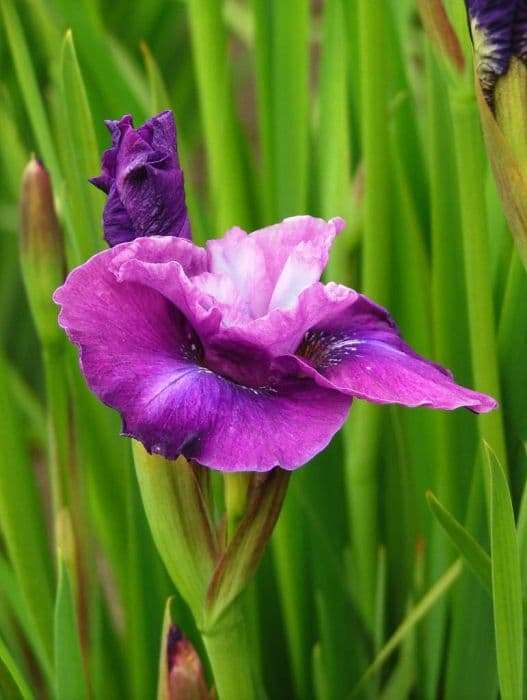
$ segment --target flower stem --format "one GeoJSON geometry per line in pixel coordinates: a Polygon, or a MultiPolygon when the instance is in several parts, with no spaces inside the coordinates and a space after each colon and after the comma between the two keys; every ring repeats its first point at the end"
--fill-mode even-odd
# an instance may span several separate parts
{"type": "Polygon", "coordinates": [[[232,604],[216,626],[209,631],[203,632],[202,636],[213,673],[214,681],[218,696],[218,700],[255,700],[262,697],[262,691],[258,691],[258,686],[252,664],[249,641],[242,610],[242,604],[240,598],[232,604]]]}
{"type": "Polygon", "coordinates": [[[64,375],[65,354],[63,347],[44,347],[43,357],[48,409],[49,450],[50,478],[52,490],[53,510],[55,516],[62,507],[69,503],[68,436],[69,425],[68,408],[68,391],[64,375]]]}

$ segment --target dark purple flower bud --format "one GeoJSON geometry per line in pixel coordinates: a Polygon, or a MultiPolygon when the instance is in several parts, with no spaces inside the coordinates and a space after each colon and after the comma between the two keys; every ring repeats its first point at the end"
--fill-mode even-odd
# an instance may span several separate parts
{"type": "Polygon", "coordinates": [[[191,239],[191,234],[184,193],[184,179],[177,152],[176,130],[172,111],[165,111],[147,120],[143,126],[134,129],[131,115],[125,115],[118,121],[105,121],[112,136],[112,146],[102,155],[102,174],[91,179],[92,183],[108,195],[103,215],[104,239],[112,246],[144,236],[166,235],[191,239]]]}
{"type": "Polygon", "coordinates": [[[466,0],[470,23],[476,61],[476,69],[482,88],[489,100],[497,79],[507,72],[512,50],[513,27],[515,19],[517,4],[516,0],[466,0]]]}
{"type": "Polygon", "coordinates": [[[527,0],[517,0],[516,5],[516,11],[512,35],[512,54],[522,59],[523,63],[527,62],[527,0]]]}

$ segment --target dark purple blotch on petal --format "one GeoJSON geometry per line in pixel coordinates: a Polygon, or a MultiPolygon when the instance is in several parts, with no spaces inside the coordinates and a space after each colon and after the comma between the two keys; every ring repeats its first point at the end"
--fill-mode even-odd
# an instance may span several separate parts
{"type": "Polygon", "coordinates": [[[119,120],[106,122],[112,137],[112,146],[102,156],[101,175],[91,179],[91,183],[109,195],[103,213],[104,239],[112,246],[144,236],[167,235],[191,239],[191,235],[184,190],[184,179],[178,156],[175,124],[172,112],[166,111],[147,120],[143,126],[134,129],[131,115],[126,115],[119,120]]]}

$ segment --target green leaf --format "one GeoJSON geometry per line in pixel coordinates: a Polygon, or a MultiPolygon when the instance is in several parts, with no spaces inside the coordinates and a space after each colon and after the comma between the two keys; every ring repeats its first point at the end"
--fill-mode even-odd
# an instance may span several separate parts
{"type": "Polygon", "coordinates": [[[172,596],[166,601],[162,627],[160,648],[158,674],[158,681],[157,700],[170,700],[168,684],[167,663],[167,644],[170,627],[173,622],[171,612],[172,596]]]}
{"type": "Polygon", "coordinates": [[[171,102],[160,70],[148,46],[145,42],[141,42],[141,49],[145,63],[150,91],[150,99],[152,112],[156,113],[170,108],[171,102]]]}
{"type": "Polygon", "coordinates": [[[426,495],[429,507],[467,565],[478,578],[490,594],[492,590],[491,559],[470,533],[445,509],[430,490],[426,495]]]}
{"type": "Polygon", "coordinates": [[[289,479],[289,473],[278,468],[262,478],[256,477],[250,491],[247,509],[226,550],[219,560],[210,583],[207,594],[206,626],[212,629],[217,621],[235,599],[246,587],[250,579],[254,574],[264,552],[281,509],[289,479]]]}
{"type": "Polygon", "coordinates": [[[34,696],[24,679],[23,675],[2,639],[0,639],[0,696],[5,700],[34,700],[34,696]]]}
{"type": "MultiPolygon", "coordinates": [[[[318,137],[319,186],[320,208],[323,217],[343,216],[350,225],[352,199],[351,195],[349,118],[347,84],[348,47],[344,13],[344,4],[342,0],[330,0],[325,3],[324,22],[324,37],[322,48],[319,96],[320,109],[318,137]]],[[[333,281],[345,283],[349,274],[349,261],[348,254],[350,246],[349,233],[346,229],[337,239],[331,253],[328,276],[333,281]]]]}
{"type": "Polygon", "coordinates": [[[452,585],[458,578],[462,570],[461,560],[457,560],[432,587],[411,610],[380,651],[367,669],[350,695],[349,700],[358,697],[364,688],[386,661],[412,630],[417,623],[421,620],[440,598],[452,585]]]}
{"type": "MultiPolygon", "coordinates": [[[[170,461],[158,455],[149,455],[140,443],[133,441],[134,461],[144,507],[156,546],[174,583],[192,611],[196,619],[200,618],[208,585],[214,567],[217,554],[217,544],[208,509],[194,466],[183,457],[170,461]]],[[[206,469],[200,466],[195,469],[206,469]]]]}
{"type": "Polygon", "coordinates": [[[3,0],[0,6],[0,10],[3,14],[5,27],[19,86],[25,102],[25,106],[34,132],[40,153],[44,160],[46,168],[50,170],[54,181],[58,181],[60,176],[58,163],[40,89],[30,55],[29,49],[19,18],[11,0],[3,0]]]}
{"type": "MultiPolygon", "coordinates": [[[[526,480],[523,488],[523,492],[520,504],[517,528],[518,546],[520,555],[520,559],[522,578],[522,582],[524,597],[527,593],[527,480],[526,480]]],[[[525,619],[524,624],[527,622],[525,619]]]]}
{"type": "Polygon", "coordinates": [[[188,0],[187,5],[193,52],[204,130],[210,187],[218,232],[233,225],[248,226],[251,220],[248,198],[247,175],[243,156],[245,147],[240,128],[234,112],[232,85],[227,49],[227,36],[221,12],[221,3],[217,0],[188,0]]]}
{"type": "Polygon", "coordinates": [[[493,451],[486,444],[486,448],[490,478],[490,517],[492,564],[492,583],[498,671],[502,700],[516,700],[523,695],[523,622],[522,593],[518,544],[513,509],[506,477],[493,451]]]}
{"type": "Polygon", "coordinates": [[[88,700],[89,695],[87,689],[86,680],[73,593],[69,574],[64,559],[59,551],[59,579],[55,610],[55,664],[56,696],[57,700],[88,700]]]}
{"type": "Polygon", "coordinates": [[[305,0],[290,0],[286,2],[274,3],[272,7],[273,20],[271,37],[266,39],[272,43],[272,69],[271,86],[273,105],[273,156],[276,216],[280,218],[304,212],[307,204],[309,163],[309,41],[309,3],[305,0]]]}
{"type": "Polygon", "coordinates": [[[78,256],[77,262],[81,262],[103,247],[103,241],[100,232],[100,224],[103,198],[89,182],[88,178],[96,175],[99,171],[99,152],[92,118],[83,79],[77,58],[72,34],[69,30],[65,36],[62,47],[61,62],[63,126],[67,148],[64,169],[66,177],[66,199],[68,206],[71,229],[70,233],[78,256]]]}
{"type": "Polygon", "coordinates": [[[36,639],[43,648],[45,657],[49,665],[52,657],[52,578],[50,554],[41,506],[33,471],[21,429],[21,420],[10,395],[5,364],[0,356],[0,524],[9,557],[26,604],[36,639]]]}

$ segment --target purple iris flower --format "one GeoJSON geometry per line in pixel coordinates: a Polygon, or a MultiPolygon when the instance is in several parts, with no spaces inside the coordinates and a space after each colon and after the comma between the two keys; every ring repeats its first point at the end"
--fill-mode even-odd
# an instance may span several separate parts
{"type": "Polygon", "coordinates": [[[166,111],[151,118],[141,127],[134,129],[131,116],[127,115],[116,121],[108,120],[106,124],[112,136],[112,146],[103,154],[101,175],[91,179],[92,183],[108,194],[103,216],[104,236],[110,247],[142,236],[163,235],[191,238],[190,227],[185,200],[183,173],[178,160],[175,123],[172,112],[166,111]]]}
{"type": "Polygon", "coordinates": [[[475,52],[478,76],[488,97],[499,77],[507,72],[511,56],[518,56],[524,60],[527,48],[527,0],[466,0],[475,52]]]}
{"type": "Polygon", "coordinates": [[[222,240],[209,240],[204,249],[185,239],[168,236],[143,237],[101,252],[74,270],[53,297],[62,306],[59,321],[73,343],[79,345],[81,366],[89,385],[101,400],[122,413],[124,434],[141,441],[148,451],[174,458],[181,454],[206,466],[225,471],[253,470],[266,471],[278,465],[288,470],[298,468],[325,447],[344,422],[354,397],[374,402],[449,409],[465,406],[475,412],[487,412],[496,406],[494,399],[457,385],[448,371],[418,355],[403,340],[388,312],[363,295],[342,285],[320,282],[332,242],[345,223],[339,218],[328,221],[300,215],[249,235],[237,227],[228,231],[222,240]]]}

